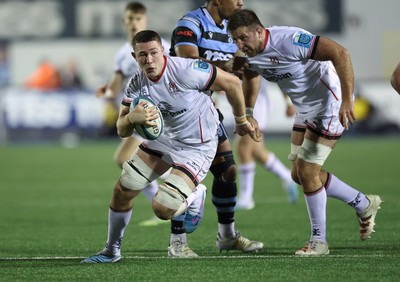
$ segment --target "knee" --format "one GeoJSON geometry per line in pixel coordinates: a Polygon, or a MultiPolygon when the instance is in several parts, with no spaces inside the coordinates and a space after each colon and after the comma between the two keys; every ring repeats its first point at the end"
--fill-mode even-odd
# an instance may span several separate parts
{"type": "Polygon", "coordinates": [[[165,220],[169,220],[173,218],[176,211],[177,210],[171,209],[163,205],[158,202],[153,200],[152,203],[152,208],[155,215],[160,219],[165,220]]]}
{"type": "Polygon", "coordinates": [[[181,177],[172,174],[167,177],[164,183],[160,184],[157,192],[152,201],[152,207],[154,212],[157,217],[164,220],[168,220],[183,213],[186,208],[186,204],[185,199],[192,193],[192,189],[189,186],[181,177]]]}
{"type": "MultiPolygon", "coordinates": [[[[299,182],[304,186],[305,184],[313,182],[318,179],[319,181],[319,170],[317,166],[310,164],[305,163],[307,162],[303,162],[306,165],[298,165],[297,170],[297,174],[299,182]]],[[[302,162],[301,160],[299,161],[302,162]]]]}
{"type": "Polygon", "coordinates": [[[224,181],[224,182],[233,183],[236,181],[237,171],[236,172],[236,167],[235,165],[231,165],[222,172],[222,177],[224,181]]]}

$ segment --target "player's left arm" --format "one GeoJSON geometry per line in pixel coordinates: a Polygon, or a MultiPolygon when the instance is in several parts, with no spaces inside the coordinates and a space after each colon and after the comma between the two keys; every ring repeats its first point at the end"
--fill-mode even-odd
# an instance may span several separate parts
{"type": "Polygon", "coordinates": [[[335,42],[325,37],[320,37],[314,48],[311,58],[312,60],[326,61],[330,60],[333,64],[340,80],[342,95],[342,104],[339,113],[339,117],[342,124],[347,130],[349,126],[348,121],[351,125],[355,121],[354,104],[354,73],[350,55],[347,49],[335,42]]]}
{"type": "Polygon", "coordinates": [[[393,73],[392,74],[390,82],[393,88],[400,94],[400,64],[399,62],[395,69],[393,73]]]}
{"type": "Polygon", "coordinates": [[[245,101],[246,111],[246,116],[250,123],[252,123],[255,128],[256,134],[257,136],[260,135],[258,122],[256,120],[253,116],[253,113],[256,101],[259,94],[260,88],[260,75],[256,72],[254,72],[248,69],[244,69],[243,76],[242,87],[245,101]]]}
{"type": "Polygon", "coordinates": [[[214,81],[209,89],[213,91],[225,91],[227,99],[231,106],[235,119],[236,128],[236,132],[241,136],[248,134],[256,141],[261,141],[261,137],[257,131],[256,133],[253,125],[247,121],[245,106],[245,102],[240,80],[235,76],[219,68],[215,68],[216,74],[214,81]]]}

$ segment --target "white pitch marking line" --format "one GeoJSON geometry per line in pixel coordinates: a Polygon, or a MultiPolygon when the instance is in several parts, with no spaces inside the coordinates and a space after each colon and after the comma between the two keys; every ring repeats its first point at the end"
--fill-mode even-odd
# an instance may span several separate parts
{"type": "MultiPolygon", "coordinates": [[[[220,255],[222,256],[202,256],[193,259],[262,259],[285,258],[305,258],[300,256],[294,255],[259,255],[237,256],[226,256],[220,255]]],[[[27,260],[25,261],[34,260],[67,260],[84,259],[87,257],[80,257],[66,256],[64,257],[56,256],[54,257],[8,257],[0,258],[0,262],[3,261],[22,261],[27,260]]],[[[392,255],[378,255],[374,254],[368,255],[370,254],[362,255],[334,255],[330,254],[325,256],[318,256],[318,258],[365,258],[388,257],[395,257],[392,255]]],[[[177,259],[165,256],[152,257],[148,256],[123,256],[122,259],[177,259]]]]}

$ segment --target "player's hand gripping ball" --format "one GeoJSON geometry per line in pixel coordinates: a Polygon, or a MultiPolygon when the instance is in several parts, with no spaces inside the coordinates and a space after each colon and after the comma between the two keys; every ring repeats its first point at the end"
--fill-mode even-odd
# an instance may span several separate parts
{"type": "MultiPolygon", "coordinates": [[[[135,124],[134,127],[135,131],[142,137],[145,139],[150,140],[154,140],[158,138],[161,134],[162,133],[164,124],[163,119],[161,112],[157,106],[159,117],[153,121],[155,125],[149,126],[148,126],[141,124],[135,124]]],[[[133,110],[138,104],[142,102],[146,102],[147,103],[143,106],[146,108],[150,107],[155,106],[155,104],[150,98],[142,96],[139,96],[133,100],[130,106],[130,111],[134,111],[133,110]]]]}

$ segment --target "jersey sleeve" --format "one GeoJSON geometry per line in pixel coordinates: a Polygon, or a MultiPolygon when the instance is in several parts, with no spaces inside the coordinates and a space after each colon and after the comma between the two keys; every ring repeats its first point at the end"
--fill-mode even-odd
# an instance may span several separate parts
{"type": "Polygon", "coordinates": [[[174,42],[174,48],[180,45],[191,45],[197,47],[198,45],[198,38],[201,38],[202,33],[201,30],[201,25],[200,21],[196,19],[189,16],[185,16],[178,21],[177,25],[172,34],[172,42],[174,42]]]}
{"type": "Polygon", "coordinates": [[[139,80],[139,74],[136,73],[131,77],[125,87],[124,94],[121,104],[129,107],[132,101],[133,100],[137,97],[138,97],[140,93],[139,80]]]}
{"type": "Polygon", "coordinates": [[[297,29],[299,30],[295,31],[287,43],[292,52],[294,57],[297,59],[301,60],[308,59],[312,59],[313,55],[314,55],[318,40],[319,40],[319,36],[312,34],[311,33],[307,31],[302,29],[297,29]]]}
{"type": "Polygon", "coordinates": [[[122,53],[121,50],[117,50],[119,51],[115,54],[114,59],[114,72],[118,72],[122,74],[122,66],[123,56],[120,54],[122,53]]]}
{"type": "Polygon", "coordinates": [[[194,60],[188,59],[185,63],[187,64],[186,67],[180,68],[186,71],[180,75],[181,80],[181,84],[187,89],[196,89],[200,91],[207,91],[211,86],[214,82],[217,74],[217,70],[215,66],[207,62],[200,60],[194,60]]]}

